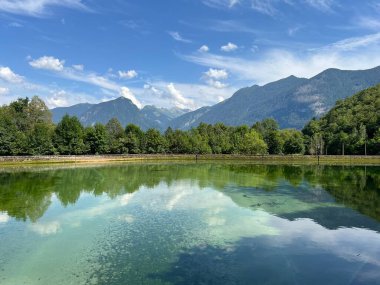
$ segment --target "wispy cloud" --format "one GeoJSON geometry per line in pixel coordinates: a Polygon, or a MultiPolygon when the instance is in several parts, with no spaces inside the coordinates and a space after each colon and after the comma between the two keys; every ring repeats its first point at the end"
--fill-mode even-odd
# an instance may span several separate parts
{"type": "Polygon", "coordinates": [[[350,51],[355,50],[362,47],[366,48],[365,47],[380,43],[380,33],[375,33],[377,34],[372,34],[359,37],[348,38],[326,46],[321,49],[327,50],[340,51],[350,51]]]}
{"type": "Polygon", "coordinates": [[[257,30],[256,30],[242,22],[235,20],[210,20],[204,27],[208,29],[209,30],[217,31],[218,32],[232,32],[251,33],[257,33],[257,30]]]}
{"type": "Polygon", "coordinates": [[[274,2],[278,2],[277,1],[271,0],[252,0],[251,4],[251,8],[261,13],[268,15],[273,16],[277,13],[277,9],[274,6],[274,2]]]}
{"type": "Polygon", "coordinates": [[[183,59],[203,66],[224,69],[240,80],[254,83],[263,84],[286,77],[290,75],[295,75],[299,77],[311,77],[326,69],[334,67],[341,69],[365,69],[380,65],[380,55],[378,51],[380,47],[380,34],[374,34],[362,37],[354,38],[350,38],[302,53],[293,52],[282,49],[273,49],[254,57],[249,58],[225,56],[218,55],[210,53],[204,54],[195,54],[182,56],[183,59]]]}
{"type": "Polygon", "coordinates": [[[180,32],[173,31],[169,31],[168,33],[174,40],[186,43],[191,43],[192,41],[183,37],[178,33],[180,32]]]}
{"type": "Polygon", "coordinates": [[[306,0],[304,1],[312,7],[325,12],[331,12],[333,9],[333,7],[335,4],[334,0],[306,0]]]}
{"type": "Polygon", "coordinates": [[[379,18],[367,17],[362,17],[357,21],[356,25],[357,24],[361,27],[373,30],[379,30],[380,28],[380,20],[379,18]]]}
{"type": "Polygon", "coordinates": [[[231,8],[235,6],[236,5],[242,1],[240,0],[203,0],[202,2],[206,5],[210,7],[217,8],[231,8]]]}
{"type": "Polygon", "coordinates": [[[66,7],[68,8],[84,10],[90,10],[83,4],[82,0],[0,0],[0,11],[2,11],[14,14],[27,15],[36,17],[40,17],[49,14],[49,8],[56,6],[66,7]]]}
{"type": "Polygon", "coordinates": [[[280,9],[277,5],[287,5],[297,7],[295,6],[305,5],[324,12],[332,12],[334,6],[336,6],[335,0],[246,0],[242,1],[224,0],[203,0],[203,3],[211,7],[218,8],[231,8],[238,5],[235,4],[242,4],[240,5],[246,7],[250,4],[250,8],[262,14],[267,15],[273,17],[281,13],[280,9]]]}

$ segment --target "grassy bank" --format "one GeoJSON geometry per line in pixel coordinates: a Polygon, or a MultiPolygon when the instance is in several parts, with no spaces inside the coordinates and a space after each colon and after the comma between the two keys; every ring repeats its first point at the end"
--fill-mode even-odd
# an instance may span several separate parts
{"type": "Polygon", "coordinates": [[[0,157],[0,166],[15,165],[57,164],[97,164],[117,162],[172,161],[242,161],[256,163],[263,163],[278,164],[282,163],[287,164],[330,164],[375,165],[380,165],[380,156],[320,156],[319,159],[315,156],[297,155],[289,155],[285,156],[277,155],[252,156],[242,155],[169,155],[153,155],[146,154],[142,155],[94,155],[72,156],[8,156],[0,157]]]}

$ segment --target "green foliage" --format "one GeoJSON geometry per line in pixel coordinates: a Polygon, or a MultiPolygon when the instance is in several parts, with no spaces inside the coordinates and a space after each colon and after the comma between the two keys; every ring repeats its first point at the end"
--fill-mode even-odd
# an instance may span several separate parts
{"type": "Polygon", "coordinates": [[[57,126],[55,130],[54,140],[54,144],[56,148],[60,154],[69,155],[76,155],[85,153],[84,134],[84,129],[77,117],[73,116],[65,115],[57,126]]]}
{"type": "Polygon", "coordinates": [[[241,153],[251,155],[266,154],[268,149],[267,145],[258,132],[253,129],[252,129],[244,135],[244,139],[241,144],[239,149],[241,153]]]}
{"type": "Polygon", "coordinates": [[[283,142],[283,147],[282,152],[285,154],[303,154],[304,152],[304,141],[302,133],[300,131],[293,129],[284,129],[286,130],[282,130],[280,134],[282,138],[283,142]]]}
{"type": "Polygon", "coordinates": [[[108,134],[104,125],[98,123],[93,127],[89,127],[85,129],[85,143],[87,147],[88,153],[93,154],[105,154],[109,152],[109,148],[108,141],[109,143],[108,134]]]}
{"type": "Polygon", "coordinates": [[[116,118],[112,118],[105,126],[106,136],[104,136],[108,138],[108,147],[110,152],[114,154],[121,154],[127,152],[127,148],[126,150],[125,145],[126,138],[123,127],[120,123],[116,118]]]}
{"type": "Polygon", "coordinates": [[[128,151],[128,153],[132,154],[136,154],[143,153],[145,149],[145,142],[144,133],[139,126],[132,124],[128,124],[125,129],[126,140],[125,141],[125,146],[128,151]]]}
{"type": "Polygon", "coordinates": [[[54,127],[51,120],[51,116],[50,112],[45,104],[42,100],[35,96],[30,100],[27,98],[23,99],[19,99],[8,106],[4,106],[0,108],[0,155],[47,154],[55,153],[52,141],[54,127]]]}
{"type": "Polygon", "coordinates": [[[147,153],[166,153],[167,151],[167,141],[164,136],[162,136],[158,130],[154,129],[148,129],[145,135],[146,143],[146,149],[147,153]]]}
{"type": "Polygon", "coordinates": [[[319,120],[314,119],[307,124],[303,130],[308,146],[310,154],[313,152],[312,139],[316,134],[321,134],[327,150],[329,154],[343,154],[341,153],[349,154],[364,155],[367,147],[367,154],[380,154],[378,138],[378,133],[380,122],[380,85],[370,88],[344,100],[337,101],[335,107],[319,120]]]}
{"type": "Polygon", "coordinates": [[[268,118],[270,119],[265,119],[262,121],[255,123],[252,128],[256,130],[256,131],[260,133],[268,147],[268,153],[271,154],[280,154],[282,151],[283,142],[279,132],[279,126],[277,122],[272,118],[268,118]]]}

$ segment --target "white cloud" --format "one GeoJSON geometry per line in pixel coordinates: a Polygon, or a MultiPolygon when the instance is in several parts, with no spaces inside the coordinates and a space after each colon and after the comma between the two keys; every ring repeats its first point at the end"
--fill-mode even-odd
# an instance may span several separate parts
{"type": "Polygon", "coordinates": [[[132,79],[138,76],[138,73],[134,70],[130,70],[126,71],[118,71],[119,77],[125,79],[132,79]]]}
{"type": "Polygon", "coordinates": [[[220,81],[221,80],[229,79],[228,78],[228,72],[224,69],[215,69],[211,68],[206,72],[204,73],[203,78],[204,78],[206,83],[211,86],[217,89],[221,89],[226,87],[228,86],[220,81]]]}
{"type": "MultiPolygon", "coordinates": [[[[59,107],[70,106],[69,100],[68,99],[67,92],[63,90],[60,90],[56,92],[53,92],[52,96],[48,97],[46,100],[47,105],[52,108],[59,107]]],[[[78,103],[80,103],[79,101],[78,103]]],[[[77,104],[76,102],[75,104],[77,104]]]]}
{"type": "Polygon", "coordinates": [[[84,69],[84,65],[80,64],[76,64],[78,65],[72,65],[73,68],[78,71],[83,71],[84,69]]]}
{"type": "Polygon", "coordinates": [[[0,79],[1,79],[7,82],[12,83],[20,83],[23,81],[23,77],[15,73],[8,67],[6,67],[0,66],[0,79]]]}
{"type": "Polygon", "coordinates": [[[34,68],[38,69],[42,69],[56,71],[61,71],[64,69],[64,65],[65,61],[64,60],[60,60],[51,56],[44,56],[34,60],[30,61],[29,64],[34,68]]]}
{"type": "Polygon", "coordinates": [[[205,71],[204,75],[209,78],[220,80],[221,79],[227,79],[228,77],[228,72],[224,69],[215,69],[211,68],[206,72],[205,71]]]}
{"type": "Polygon", "coordinates": [[[49,13],[49,8],[53,6],[58,6],[76,9],[88,10],[81,0],[0,0],[0,11],[9,12],[7,13],[26,15],[38,17],[44,16],[49,13]]]}
{"type": "Polygon", "coordinates": [[[120,95],[132,101],[132,103],[136,105],[137,107],[141,109],[142,107],[142,105],[140,101],[138,100],[137,99],[129,88],[122,86],[120,90],[120,95]]]}
{"type": "Polygon", "coordinates": [[[170,83],[167,85],[167,89],[169,93],[172,97],[174,101],[175,106],[179,108],[194,108],[194,104],[193,100],[185,98],[179,90],[175,87],[174,83],[170,83]]]}
{"type": "Polygon", "coordinates": [[[259,84],[264,84],[270,82],[292,75],[300,77],[311,77],[329,68],[350,69],[354,70],[371,68],[380,65],[380,56],[379,52],[380,44],[380,33],[357,38],[351,38],[336,42],[321,48],[311,50],[301,53],[280,49],[273,49],[258,55],[253,55],[249,58],[222,56],[208,53],[204,54],[197,53],[192,55],[182,56],[186,60],[204,66],[222,69],[227,69],[239,79],[259,84]]]}
{"type": "Polygon", "coordinates": [[[229,42],[229,43],[223,46],[221,46],[221,51],[228,52],[234,51],[234,50],[238,49],[238,46],[236,44],[229,42]]]}
{"type": "Polygon", "coordinates": [[[206,83],[209,85],[217,89],[222,89],[228,86],[226,85],[228,84],[223,83],[220,81],[212,79],[208,79],[207,78],[206,83]]]}
{"type": "Polygon", "coordinates": [[[9,89],[5,87],[0,87],[0,96],[5,95],[9,93],[9,89]]]}
{"type": "Polygon", "coordinates": [[[191,43],[192,41],[188,39],[182,37],[179,33],[180,32],[170,31],[168,33],[174,40],[186,43],[191,43]]]}
{"type": "Polygon", "coordinates": [[[197,50],[200,52],[208,52],[209,51],[209,47],[207,45],[203,45],[197,50]]]}

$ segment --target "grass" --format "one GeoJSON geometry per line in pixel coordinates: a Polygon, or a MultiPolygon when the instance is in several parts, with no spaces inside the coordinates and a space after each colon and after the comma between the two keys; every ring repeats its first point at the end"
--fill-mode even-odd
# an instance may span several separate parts
{"type": "Polygon", "coordinates": [[[319,159],[315,156],[301,155],[266,155],[260,156],[238,155],[193,155],[189,154],[179,155],[166,154],[168,155],[159,154],[157,155],[146,154],[142,155],[94,155],[72,156],[26,156],[0,157],[0,166],[7,166],[59,164],[99,164],[117,162],[135,162],[158,161],[233,161],[240,161],[256,163],[281,164],[310,164],[351,165],[380,165],[380,156],[320,156],[319,159]]]}

